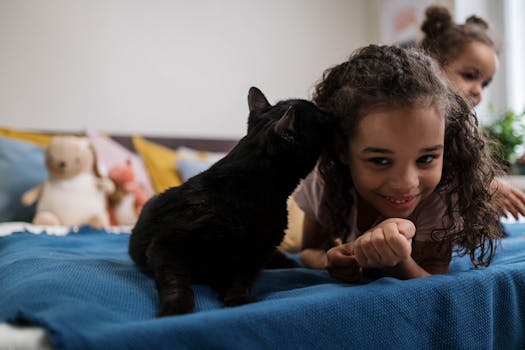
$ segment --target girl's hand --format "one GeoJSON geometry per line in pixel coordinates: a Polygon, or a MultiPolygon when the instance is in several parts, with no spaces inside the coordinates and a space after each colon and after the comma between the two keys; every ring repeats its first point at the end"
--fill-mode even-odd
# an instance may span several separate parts
{"type": "Polygon", "coordinates": [[[384,221],[359,237],[356,241],[347,243],[330,249],[326,254],[326,269],[332,276],[346,282],[352,283],[360,280],[362,276],[362,268],[375,268],[392,267],[411,256],[411,243],[412,239],[415,234],[415,226],[411,221],[404,219],[392,218],[384,221]]]}
{"type": "Polygon", "coordinates": [[[397,218],[391,218],[385,220],[356,239],[352,244],[353,252],[358,264],[363,268],[378,268],[393,267],[410,257],[412,249],[411,242],[416,230],[414,224],[409,220],[397,218]]]}
{"type": "Polygon", "coordinates": [[[360,281],[362,276],[362,269],[357,261],[352,246],[353,242],[352,242],[334,247],[327,251],[326,256],[326,269],[330,274],[333,277],[349,283],[352,283],[360,281]]]}
{"type": "Polygon", "coordinates": [[[509,212],[516,220],[519,218],[519,215],[525,216],[525,193],[518,189],[514,187],[510,184],[500,179],[494,179],[491,184],[491,189],[495,191],[494,194],[494,198],[500,209],[499,214],[504,217],[507,217],[509,212]]]}

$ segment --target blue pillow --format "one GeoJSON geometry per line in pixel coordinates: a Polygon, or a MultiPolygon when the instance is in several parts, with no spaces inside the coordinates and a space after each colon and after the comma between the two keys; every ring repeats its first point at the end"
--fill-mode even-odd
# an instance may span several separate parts
{"type": "Polygon", "coordinates": [[[187,181],[190,178],[208,169],[214,162],[209,160],[191,159],[177,159],[176,162],[177,169],[181,178],[183,182],[187,181]]]}
{"type": "Polygon", "coordinates": [[[47,178],[47,170],[45,166],[44,155],[44,149],[30,143],[4,137],[0,137],[0,222],[13,221],[20,221],[31,222],[35,213],[35,205],[28,207],[24,206],[20,201],[23,193],[29,189],[39,184],[47,178]]]}

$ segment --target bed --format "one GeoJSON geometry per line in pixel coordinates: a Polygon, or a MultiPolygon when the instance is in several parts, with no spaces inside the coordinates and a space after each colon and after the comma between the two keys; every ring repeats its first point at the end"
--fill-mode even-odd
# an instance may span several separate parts
{"type": "MultiPolygon", "coordinates": [[[[525,342],[525,223],[503,223],[509,236],[502,241],[491,267],[475,269],[471,267],[468,257],[454,256],[449,274],[405,281],[388,278],[373,279],[361,284],[341,283],[322,271],[303,268],[264,270],[253,285],[253,293],[261,298],[261,302],[225,309],[215,292],[205,285],[196,285],[196,312],[188,315],[156,318],[157,295],[153,280],[135,268],[127,254],[129,227],[98,229],[89,226],[73,227],[43,227],[30,224],[26,221],[10,221],[0,223],[0,348],[73,349],[266,349],[270,348],[355,349],[391,348],[396,349],[456,348],[461,349],[524,349],[525,342]]],[[[222,145],[206,149],[215,152],[225,151],[236,142],[222,140],[222,145]]],[[[132,149],[126,142],[113,137],[113,141],[132,149]]],[[[180,142],[177,147],[189,145],[180,142]]]]}

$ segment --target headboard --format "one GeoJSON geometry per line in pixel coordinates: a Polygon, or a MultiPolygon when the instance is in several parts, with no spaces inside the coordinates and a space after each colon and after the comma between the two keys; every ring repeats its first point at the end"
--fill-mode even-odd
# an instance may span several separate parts
{"type": "MultiPolygon", "coordinates": [[[[192,138],[190,137],[171,137],[147,136],[147,134],[144,138],[148,140],[175,150],[177,147],[184,146],[202,151],[221,152],[226,152],[232,149],[238,141],[234,139],[192,138]]],[[[110,137],[131,151],[133,149],[132,137],[127,135],[116,135],[111,134],[110,137]]]]}

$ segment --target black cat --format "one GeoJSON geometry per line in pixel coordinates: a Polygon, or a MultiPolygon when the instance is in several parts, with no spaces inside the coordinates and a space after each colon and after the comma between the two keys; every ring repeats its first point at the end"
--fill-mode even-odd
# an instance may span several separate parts
{"type": "Polygon", "coordinates": [[[311,102],[296,99],[281,101],[272,107],[259,89],[253,87],[249,90],[248,101],[250,111],[247,133],[227,155],[201,174],[195,176],[179,187],[172,188],[150,199],[144,207],[130,237],[129,252],[136,265],[153,274],[158,289],[160,305],[158,316],[188,313],[194,310],[194,298],[192,283],[207,284],[219,292],[226,306],[234,306],[258,300],[249,293],[249,288],[255,278],[272,256],[283,238],[287,223],[286,200],[300,180],[312,170],[322,150],[329,140],[335,118],[322,112],[311,102]]]}

